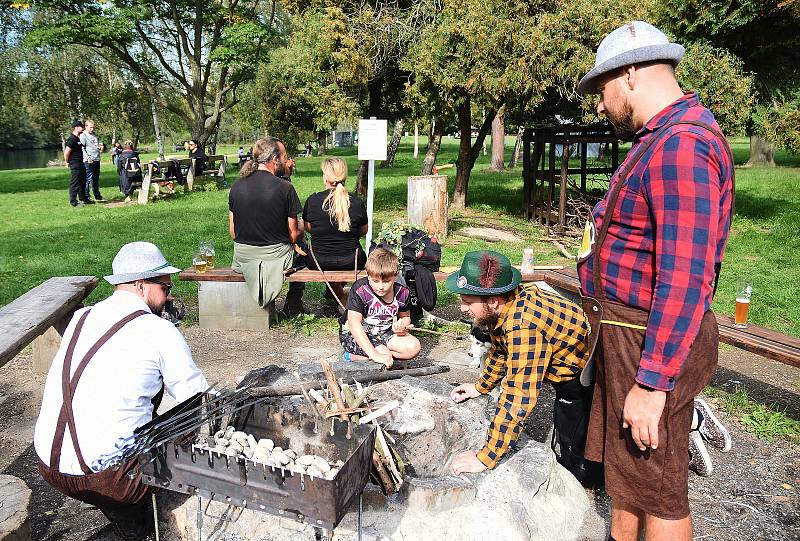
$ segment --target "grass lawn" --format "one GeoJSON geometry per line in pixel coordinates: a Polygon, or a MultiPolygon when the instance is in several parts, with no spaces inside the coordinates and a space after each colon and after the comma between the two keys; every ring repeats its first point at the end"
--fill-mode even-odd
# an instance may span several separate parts
{"type": "MultiPolygon", "coordinates": [[[[111,260],[121,245],[132,240],[149,240],[160,246],[170,262],[182,267],[188,267],[201,239],[215,242],[218,266],[230,265],[233,247],[227,231],[227,190],[183,193],[144,206],[132,205],[112,207],[97,205],[73,209],[68,203],[69,172],[64,168],[37,169],[0,171],[0,206],[3,218],[0,228],[0,305],[5,304],[53,275],[103,275],[111,273],[111,260]]],[[[735,280],[744,276],[753,282],[754,290],[750,314],[753,321],[800,337],[800,307],[796,301],[800,267],[800,156],[777,154],[778,168],[737,168],[737,193],[736,214],[715,306],[717,312],[733,314],[735,280]]],[[[479,157],[469,187],[470,207],[464,212],[451,212],[451,236],[443,241],[443,265],[457,265],[465,252],[489,246],[510,256],[517,263],[524,247],[533,246],[538,263],[570,264],[547,240],[546,231],[520,219],[522,195],[521,169],[503,173],[486,173],[490,156],[479,157]],[[469,225],[488,225],[514,231],[524,239],[519,243],[489,243],[460,236],[457,229],[469,225]]],[[[393,169],[376,168],[375,229],[384,221],[406,218],[406,178],[419,173],[424,151],[424,136],[419,159],[412,159],[413,138],[404,138],[393,169]]],[[[302,200],[322,188],[319,157],[298,159],[293,181],[302,200]]],[[[104,197],[121,200],[113,166],[104,158],[101,177],[104,197]]],[[[455,162],[458,139],[444,139],[438,163],[455,162]]],[[[357,161],[354,148],[332,149],[331,153],[345,157],[350,165],[350,188],[354,183],[357,161]]],[[[746,162],[749,147],[745,138],[733,140],[737,164],[746,162]]],[[[196,298],[196,283],[177,283],[174,291],[178,297],[196,298]]],[[[108,295],[112,288],[103,280],[88,301],[95,302],[108,295]]],[[[218,150],[234,156],[238,146],[224,146],[218,150]]],[[[321,287],[309,287],[309,294],[321,294],[321,287]]],[[[234,167],[228,181],[233,181],[237,172],[234,167]]],[[[454,300],[454,296],[444,295],[441,301],[454,300]]],[[[455,170],[448,170],[452,186],[455,170]]]]}

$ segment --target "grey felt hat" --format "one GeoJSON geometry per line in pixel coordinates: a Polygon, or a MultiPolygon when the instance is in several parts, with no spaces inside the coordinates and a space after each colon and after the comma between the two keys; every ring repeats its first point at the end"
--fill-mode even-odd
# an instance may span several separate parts
{"type": "Polygon", "coordinates": [[[104,277],[106,281],[114,285],[132,282],[180,272],[181,269],[169,265],[164,256],[156,245],[148,242],[137,241],[125,245],[119,250],[112,263],[113,274],[104,277]]]}
{"type": "Polygon", "coordinates": [[[643,21],[631,21],[611,32],[603,39],[598,48],[594,68],[585,75],[579,83],[578,88],[579,93],[588,94],[597,93],[596,78],[610,71],[626,66],[639,63],[660,60],[669,61],[676,66],[686,52],[681,44],[670,43],[666,35],[656,27],[643,21]]]}

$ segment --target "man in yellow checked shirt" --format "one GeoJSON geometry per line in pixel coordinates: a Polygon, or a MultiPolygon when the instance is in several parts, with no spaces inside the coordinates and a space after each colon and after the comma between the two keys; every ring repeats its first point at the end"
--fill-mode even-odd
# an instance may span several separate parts
{"type": "Polygon", "coordinates": [[[582,387],[578,377],[589,356],[588,342],[589,326],[583,311],[578,305],[556,294],[541,290],[536,285],[520,286],[521,276],[504,255],[490,251],[467,252],[460,269],[447,278],[448,290],[461,296],[460,311],[472,317],[476,325],[486,325],[491,337],[491,349],[482,374],[476,382],[459,385],[451,393],[451,398],[457,403],[488,393],[503,381],[494,417],[490,424],[485,446],[477,451],[466,451],[456,456],[451,466],[454,474],[479,472],[494,468],[519,438],[523,423],[534,408],[544,379],[555,385],[557,402],[554,414],[557,430],[567,432],[562,440],[562,463],[581,480],[584,476],[583,452],[588,406],[585,400],[590,389],[582,387]],[[564,450],[565,443],[572,448],[564,450]]]}

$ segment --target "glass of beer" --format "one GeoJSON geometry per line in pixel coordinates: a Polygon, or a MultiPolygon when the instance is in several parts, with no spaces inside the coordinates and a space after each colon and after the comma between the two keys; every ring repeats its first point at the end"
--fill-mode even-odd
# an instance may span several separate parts
{"type": "Polygon", "coordinates": [[[737,328],[746,328],[752,290],[751,284],[744,282],[740,282],[737,287],[736,294],[736,302],[734,322],[734,326],[737,328]]]}
{"type": "Polygon", "coordinates": [[[213,269],[215,266],[215,252],[214,245],[212,241],[201,241],[199,251],[200,255],[206,257],[207,267],[209,269],[213,269]]]}
{"type": "Polygon", "coordinates": [[[201,254],[197,254],[193,259],[193,264],[194,268],[197,273],[205,273],[207,269],[207,261],[205,256],[201,254]]]}

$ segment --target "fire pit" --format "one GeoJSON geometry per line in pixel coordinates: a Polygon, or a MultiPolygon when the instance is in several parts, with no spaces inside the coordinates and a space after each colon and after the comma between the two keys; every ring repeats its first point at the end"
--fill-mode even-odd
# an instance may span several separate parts
{"type": "MultiPolygon", "coordinates": [[[[271,466],[243,457],[231,456],[197,445],[199,429],[177,439],[160,444],[140,456],[143,483],[164,489],[187,494],[191,494],[243,508],[261,511],[305,522],[314,526],[332,530],[343,517],[351,499],[363,490],[369,475],[375,439],[375,427],[368,425],[357,425],[332,419],[325,421],[290,408],[262,402],[243,407],[224,420],[219,419],[208,428],[211,434],[228,426],[251,435],[256,439],[270,438],[276,446],[341,462],[341,468],[332,479],[300,473],[280,466],[271,466]]],[[[198,395],[156,418],[141,430],[160,425],[170,425],[170,420],[195,409],[200,419],[202,395],[198,395]]]]}

